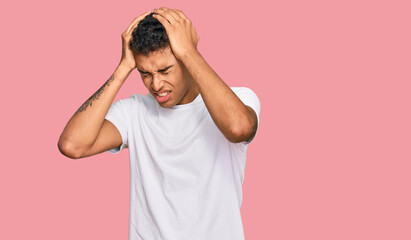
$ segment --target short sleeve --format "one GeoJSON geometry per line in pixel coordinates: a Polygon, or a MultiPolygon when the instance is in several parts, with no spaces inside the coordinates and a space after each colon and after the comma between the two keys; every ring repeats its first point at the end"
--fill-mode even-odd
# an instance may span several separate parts
{"type": "Polygon", "coordinates": [[[123,148],[127,148],[128,146],[128,136],[127,111],[127,99],[121,99],[111,105],[105,117],[105,119],[106,119],[112,123],[118,130],[119,131],[122,138],[122,143],[120,146],[107,150],[111,153],[116,154],[120,152],[123,148]]]}
{"type": "MultiPolygon", "coordinates": [[[[232,87],[233,92],[236,94],[245,105],[250,107],[253,109],[257,116],[257,128],[258,130],[259,123],[259,119],[260,111],[261,107],[260,102],[257,96],[251,89],[244,87],[232,87]]],[[[256,135],[255,134],[252,138],[247,141],[241,142],[246,145],[252,142],[256,135]]]]}

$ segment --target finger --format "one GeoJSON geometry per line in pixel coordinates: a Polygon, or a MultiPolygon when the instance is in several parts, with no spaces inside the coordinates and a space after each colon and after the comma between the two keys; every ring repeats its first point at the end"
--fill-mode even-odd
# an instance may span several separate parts
{"type": "Polygon", "coordinates": [[[152,11],[156,14],[158,14],[162,16],[166,19],[172,24],[175,22],[180,20],[179,14],[178,16],[172,9],[164,8],[159,8],[152,11]]]}
{"type": "Polygon", "coordinates": [[[174,8],[174,12],[179,15],[179,17],[185,20],[191,20],[186,16],[185,16],[183,12],[181,10],[175,9],[174,8]]]}
{"type": "Polygon", "coordinates": [[[131,31],[137,26],[139,22],[152,12],[151,10],[149,11],[148,11],[138,17],[133,20],[126,30],[126,34],[129,34],[130,32],[131,31]]]}
{"type": "Polygon", "coordinates": [[[125,31],[128,33],[134,29],[139,23],[139,22],[152,12],[151,10],[149,11],[148,11],[136,18],[135,18],[129,26],[127,30],[125,31]]]}
{"type": "Polygon", "coordinates": [[[157,9],[155,9],[152,11],[156,13],[157,11],[160,15],[164,15],[170,12],[172,9],[170,9],[165,7],[161,7],[157,9]]]}
{"type": "Polygon", "coordinates": [[[153,17],[157,19],[164,27],[167,31],[167,29],[171,24],[166,18],[161,15],[157,14],[154,14],[153,17]]]}
{"type": "Polygon", "coordinates": [[[167,9],[165,8],[157,8],[159,9],[154,9],[153,11],[154,15],[159,15],[166,19],[170,24],[172,22],[169,20],[173,20],[169,18],[171,17],[169,16],[167,16],[167,11],[166,13],[167,9]]]}
{"type": "Polygon", "coordinates": [[[180,22],[179,21],[183,20],[179,14],[177,14],[177,12],[173,9],[168,9],[167,11],[166,9],[166,13],[170,16],[171,19],[172,17],[172,20],[176,21],[180,22]]]}
{"type": "Polygon", "coordinates": [[[199,39],[199,37],[197,33],[195,28],[194,27],[193,25],[192,28],[192,36],[196,39],[194,39],[196,47],[197,46],[199,39]]]}
{"type": "Polygon", "coordinates": [[[198,36],[197,32],[194,26],[192,25],[191,29],[194,36],[198,36]]]}

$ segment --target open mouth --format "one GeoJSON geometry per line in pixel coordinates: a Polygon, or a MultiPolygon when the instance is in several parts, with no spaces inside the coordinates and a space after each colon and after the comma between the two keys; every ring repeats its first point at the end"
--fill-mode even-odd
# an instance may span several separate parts
{"type": "Polygon", "coordinates": [[[156,98],[158,102],[165,102],[169,99],[171,91],[163,91],[165,92],[155,93],[155,98],[156,98]]]}
{"type": "Polygon", "coordinates": [[[170,93],[170,91],[168,91],[161,93],[157,93],[158,96],[163,97],[170,93]]]}

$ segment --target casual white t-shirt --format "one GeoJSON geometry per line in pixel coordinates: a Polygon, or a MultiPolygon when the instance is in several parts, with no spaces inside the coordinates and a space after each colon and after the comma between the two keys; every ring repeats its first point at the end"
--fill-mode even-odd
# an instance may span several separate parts
{"type": "MultiPolygon", "coordinates": [[[[120,100],[112,104],[105,118],[114,124],[120,132],[123,144],[108,151],[117,153],[128,146],[130,159],[130,195],[129,240],[244,240],[244,234],[240,211],[242,199],[242,189],[246,160],[246,152],[249,142],[233,143],[228,141],[214,123],[206,107],[200,93],[191,103],[165,108],[161,107],[152,95],[133,95],[129,98],[120,100]]],[[[233,92],[247,105],[254,109],[259,120],[260,106],[259,99],[253,91],[247,88],[238,88],[232,87],[233,92]]]]}

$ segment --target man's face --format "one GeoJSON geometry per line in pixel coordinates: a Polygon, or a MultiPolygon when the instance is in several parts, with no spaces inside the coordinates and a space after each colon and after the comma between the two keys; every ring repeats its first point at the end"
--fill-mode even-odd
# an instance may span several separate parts
{"type": "Polygon", "coordinates": [[[199,93],[190,75],[184,66],[181,61],[177,60],[171,51],[170,47],[166,47],[166,48],[152,52],[147,56],[140,54],[135,55],[136,66],[141,75],[141,77],[145,86],[156,99],[161,106],[167,108],[180,104],[185,104],[193,101],[198,94],[199,93]]]}

